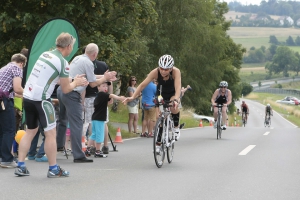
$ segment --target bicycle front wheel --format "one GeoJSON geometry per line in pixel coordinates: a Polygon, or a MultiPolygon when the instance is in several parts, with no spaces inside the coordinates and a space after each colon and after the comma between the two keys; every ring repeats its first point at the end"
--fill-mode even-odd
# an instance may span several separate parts
{"type": "Polygon", "coordinates": [[[219,112],[217,123],[217,139],[221,139],[222,127],[221,126],[222,116],[221,118],[220,114],[219,112]]]}
{"type": "Polygon", "coordinates": [[[167,147],[167,157],[168,163],[171,163],[173,159],[174,151],[174,146],[175,142],[174,138],[175,136],[173,131],[169,131],[169,135],[168,133],[169,137],[168,135],[169,139],[168,137],[169,141],[168,139],[170,145],[171,146],[167,147]]]}
{"type": "Polygon", "coordinates": [[[165,154],[163,139],[164,135],[163,130],[164,129],[163,124],[164,119],[160,117],[157,121],[156,125],[155,125],[153,141],[153,145],[154,159],[157,167],[160,168],[161,168],[164,162],[165,154]]]}

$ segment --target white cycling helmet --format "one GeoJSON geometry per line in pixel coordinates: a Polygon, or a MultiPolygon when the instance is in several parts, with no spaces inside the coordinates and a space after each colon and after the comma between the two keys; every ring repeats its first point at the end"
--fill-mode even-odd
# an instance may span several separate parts
{"type": "Polygon", "coordinates": [[[161,56],[158,62],[159,67],[163,68],[164,69],[168,69],[173,67],[174,65],[174,58],[173,60],[172,56],[168,55],[164,55],[162,56],[161,56]]]}
{"type": "Polygon", "coordinates": [[[228,83],[225,81],[221,81],[219,85],[221,87],[228,87],[228,83]]]}
{"type": "Polygon", "coordinates": [[[270,104],[267,104],[267,107],[270,107],[270,104]]]}

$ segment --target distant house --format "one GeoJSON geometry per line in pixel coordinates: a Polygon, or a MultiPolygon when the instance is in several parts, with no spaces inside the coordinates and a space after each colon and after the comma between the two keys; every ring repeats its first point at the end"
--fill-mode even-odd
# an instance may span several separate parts
{"type": "Polygon", "coordinates": [[[294,25],[294,20],[289,16],[282,16],[279,18],[279,22],[282,27],[284,24],[285,19],[287,22],[288,20],[289,25],[294,25]]]}
{"type": "Polygon", "coordinates": [[[256,20],[257,16],[257,14],[252,14],[249,18],[249,20],[253,21],[256,20]]]}

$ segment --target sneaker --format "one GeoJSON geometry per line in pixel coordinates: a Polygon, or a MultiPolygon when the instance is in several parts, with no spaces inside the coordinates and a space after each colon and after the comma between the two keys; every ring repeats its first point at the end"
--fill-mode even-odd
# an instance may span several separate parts
{"type": "MultiPolygon", "coordinates": [[[[18,162],[18,157],[15,157],[14,155],[13,162],[14,160],[17,164],[18,162]]],[[[1,163],[1,159],[0,161],[1,163]]]]}
{"type": "Polygon", "coordinates": [[[180,137],[180,129],[179,128],[175,128],[174,130],[175,134],[175,139],[177,142],[180,137]]]}
{"type": "Polygon", "coordinates": [[[94,157],[97,158],[98,157],[102,157],[106,158],[107,156],[108,155],[104,155],[102,151],[96,150],[94,157]]]}
{"type": "Polygon", "coordinates": [[[97,149],[93,146],[91,146],[89,150],[91,155],[94,155],[96,150],[97,149]]]}
{"type": "Polygon", "coordinates": [[[17,163],[14,161],[10,162],[1,162],[0,166],[3,168],[16,168],[17,167],[17,163]]]}
{"type": "Polygon", "coordinates": [[[67,177],[69,176],[69,172],[64,170],[65,169],[60,168],[60,166],[57,166],[57,170],[49,170],[47,174],[47,177],[50,178],[56,178],[63,177],[67,177]]]}
{"type": "Polygon", "coordinates": [[[218,128],[217,127],[217,121],[214,121],[214,129],[218,128]]]}
{"type": "Polygon", "coordinates": [[[48,162],[48,159],[45,155],[41,157],[36,157],[35,160],[37,162],[48,162]]]}
{"type": "Polygon", "coordinates": [[[226,130],[227,126],[225,125],[224,124],[221,128],[223,129],[221,130],[226,130]]]}
{"type": "Polygon", "coordinates": [[[91,156],[91,147],[87,147],[87,148],[84,153],[86,154],[84,155],[88,157],[91,156]]]}
{"type": "Polygon", "coordinates": [[[28,160],[35,160],[36,156],[37,155],[29,156],[30,155],[27,156],[28,160]]]}
{"type": "Polygon", "coordinates": [[[18,176],[29,176],[30,174],[26,167],[20,167],[18,166],[15,170],[14,174],[18,176]]]}
{"type": "Polygon", "coordinates": [[[109,154],[109,147],[107,146],[103,146],[102,149],[103,154],[109,154]]]}
{"type": "Polygon", "coordinates": [[[64,147],[57,147],[57,152],[64,152],[64,147]]]}

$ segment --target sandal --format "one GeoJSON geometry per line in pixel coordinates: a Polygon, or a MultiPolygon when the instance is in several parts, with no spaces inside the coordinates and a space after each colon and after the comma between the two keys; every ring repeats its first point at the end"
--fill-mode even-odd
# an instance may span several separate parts
{"type": "Polygon", "coordinates": [[[141,137],[148,137],[148,133],[146,132],[142,133],[141,132],[141,137]]]}
{"type": "Polygon", "coordinates": [[[150,138],[154,137],[153,134],[154,133],[150,133],[149,132],[148,137],[152,137],[150,138]]]}

